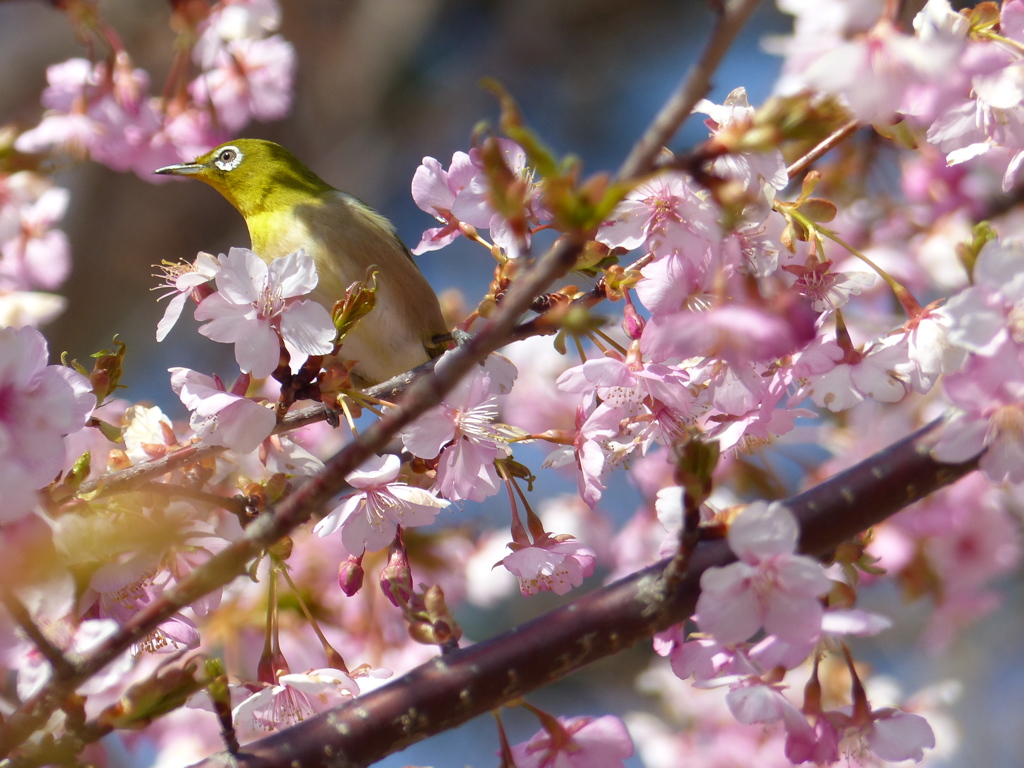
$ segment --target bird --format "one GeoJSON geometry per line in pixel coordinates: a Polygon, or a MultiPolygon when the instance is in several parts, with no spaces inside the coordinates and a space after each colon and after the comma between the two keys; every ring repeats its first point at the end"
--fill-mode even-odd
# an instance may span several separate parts
{"type": "Polygon", "coordinates": [[[335,302],[345,297],[346,289],[355,281],[366,280],[370,268],[378,269],[376,305],[345,337],[338,357],[357,361],[350,373],[353,384],[363,388],[385,381],[444,353],[451,338],[436,295],[388,219],[357,198],[327,184],[283,146],[261,139],[239,139],[219,145],[190,162],[166,166],[153,171],[157,174],[199,179],[215,189],[242,214],[249,232],[252,250],[267,263],[302,249],[317,264],[318,284],[310,296],[330,310],[335,302]]]}

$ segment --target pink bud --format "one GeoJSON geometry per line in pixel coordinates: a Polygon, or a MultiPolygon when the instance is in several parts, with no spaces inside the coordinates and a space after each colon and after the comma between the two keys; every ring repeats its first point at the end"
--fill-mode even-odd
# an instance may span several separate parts
{"type": "Polygon", "coordinates": [[[364,575],[364,571],[362,565],[362,555],[356,557],[349,554],[349,557],[339,565],[339,570],[338,579],[340,588],[347,596],[351,597],[357,593],[362,586],[364,575]]]}
{"type": "Polygon", "coordinates": [[[635,340],[640,339],[646,323],[633,304],[627,297],[624,308],[624,315],[622,323],[622,328],[628,338],[635,340]]]}
{"type": "Polygon", "coordinates": [[[413,588],[412,573],[405,548],[399,534],[389,550],[388,562],[381,572],[380,579],[380,586],[385,596],[397,607],[401,608],[408,604],[413,595],[413,588]]]}

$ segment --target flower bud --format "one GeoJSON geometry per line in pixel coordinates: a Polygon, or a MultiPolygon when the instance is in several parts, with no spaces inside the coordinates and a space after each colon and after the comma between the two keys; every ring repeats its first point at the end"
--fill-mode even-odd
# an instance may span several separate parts
{"type": "Polygon", "coordinates": [[[401,608],[407,606],[413,595],[413,588],[412,573],[405,548],[399,536],[396,536],[395,543],[392,544],[386,566],[382,569],[380,577],[380,586],[385,596],[397,607],[401,608]]]}
{"type": "Polygon", "coordinates": [[[346,596],[352,597],[361,589],[364,576],[364,570],[362,566],[362,555],[356,557],[351,555],[339,565],[339,572],[338,576],[339,586],[346,596]]]}

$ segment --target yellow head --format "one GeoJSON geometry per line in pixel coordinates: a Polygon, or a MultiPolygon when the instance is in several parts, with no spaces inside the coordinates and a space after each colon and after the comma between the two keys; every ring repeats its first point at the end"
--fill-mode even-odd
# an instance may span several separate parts
{"type": "Polygon", "coordinates": [[[189,163],[168,166],[155,170],[157,174],[188,176],[196,178],[215,188],[247,219],[259,213],[283,211],[332,191],[332,187],[318,177],[285,148],[273,142],[254,139],[238,139],[218,146],[189,163]]]}

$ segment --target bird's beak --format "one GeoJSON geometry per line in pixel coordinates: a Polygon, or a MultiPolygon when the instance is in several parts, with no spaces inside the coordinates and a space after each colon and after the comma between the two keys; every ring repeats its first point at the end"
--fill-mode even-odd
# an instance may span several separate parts
{"type": "Polygon", "coordinates": [[[185,176],[198,174],[204,170],[204,165],[192,162],[194,163],[189,163],[166,166],[155,170],[153,173],[163,175],[174,175],[185,176]]]}

